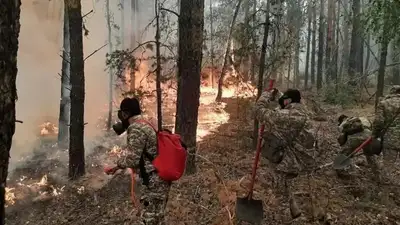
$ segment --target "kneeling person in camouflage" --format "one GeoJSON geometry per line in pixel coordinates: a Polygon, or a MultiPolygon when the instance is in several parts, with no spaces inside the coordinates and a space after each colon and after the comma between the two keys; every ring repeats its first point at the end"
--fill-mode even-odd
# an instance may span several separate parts
{"type": "MultiPolygon", "coordinates": [[[[358,147],[366,140],[372,136],[372,124],[367,118],[363,117],[349,117],[345,115],[341,115],[338,119],[338,125],[340,133],[341,133],[338,139],[338,141],[341,147],[341,154],[348,156],[358,147]]],[[[373,138],[372,142],[363,148],[363,153],[366,157],[368,163],[372,170],[377,180],[379,178],[379,174],[378,165],[376,160],[375,155],[379,155],[381,151],[381,144],[379,139],[373,138]]],[[[344,174],[344,170],[336,170],[339,175],[344,174]]]]}

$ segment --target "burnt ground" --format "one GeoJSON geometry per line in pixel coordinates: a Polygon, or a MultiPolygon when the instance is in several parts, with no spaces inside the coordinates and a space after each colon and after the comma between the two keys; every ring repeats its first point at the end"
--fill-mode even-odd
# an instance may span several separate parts
{"type": "MultiPolygon", "coordinates": [[[[19,168],[10,175],[9,188],[14,188],[9,191],[9,205],[7,209],[7,224],[61,225],[66,224],[134,224],[136,211],[129,199],[130,180],[128,175],[121,175],[111,179],[102,173],[102,164],[111,162],[117,149],[111,150],[112,145],[121,145],[121,139],[115,140],[111,134],[103,138],[110,144],[99,148],[88,156],[88,175],[79,181],[71,182],[61,178],[66,176],[67,166],[55,157],[52,162],[45,156],[38,156],[30,163],[26,163],[24,168],[19,168]],[[47,182],[41,178],[47,173],[47,182]],[[49,173],[52,171],[62,171],[59,173],[49,173]],[[29,177],[21,181],[21,176],[29,177]]],[[[254,152],[252,145],[252,128],[251,101],[247,99],[224,98],[222,105],[211,104],[201,107],[202,115],[229,113],[229,121],[221,124],[213,131],[209,131],[198,143],[197,174],[186,176],[174,184],[170,194],[167,210],[167,224],[190,225],[194,224],[215,225],[235,225],[235,198],[245,196],[249,180],[254,152]]],[[[291,220],[289,211],[281,202],[279,195],[275,195],[269,172],[265,165],[267,159],[262,159],[255,186],[254,198],[263,200],[265,217],[263,223],[269,225],[292,224],[300,225],[305,224],[373,224],[400,224],[400,196],[398,184],[380,186],[371,177],[371,173],[363,157],[356,160],[357,166],[346,179],[337,177],[330,167],[326,167],[309,174],[303,174],[297,178],[299,184],[295,192],[304,215],[295,220],[291,220]],[[388,193],[386,199],[384,193],[388,193]]],[[[318,145],[315,150],[315,154],[318,158],[318,164],[323,165],[331,161],[339,149],[336,143],[336,119],[340,109],[320,107],[324,110],[326,120],[321,122],[315,121],[315,129],[318,136],[318,145]]],[[[212,125],[205,123],[199,127],[207,128],[212,125]]]]}

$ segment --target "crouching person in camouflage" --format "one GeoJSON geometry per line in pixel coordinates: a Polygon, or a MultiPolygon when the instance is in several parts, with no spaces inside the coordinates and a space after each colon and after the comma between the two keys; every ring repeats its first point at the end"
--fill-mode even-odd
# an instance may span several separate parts
{"type": "Polygon", "coordinates": [[[284,186],[284,204],[289,204],[292,217],[296,218],[300,216],[301,212],[292,193],[295,186],[294,178],[297,177],[300,171],[305,170],[315,165],[313,158],[309,152],[313,147],[314,141],[314,137],[310,129],[311,125],[309,121],[310,113],[301,102],[301,96],[299,90],[289,89],[278,100],[281,109],[271,110],[271,104],[270,93],[263,93],[256,104],[256,115],[258,120],[265,125],[263,153],[269,161],[269,166],[274,177],[275,189],[278,194],[283,194],[279,192],[284,186]]]}
{"type": "Polygon", "coordinates": [[[377,105],[375,118],[373,122],[373,136],[381,138],[382,142],[382,147],[384,163],[383,167],[385,180],[390,180],[392,173],[395,168],[394,164],[398,156],[400,149],[400,86],[395,84],[390,90],[389,94],[381,98],[379,104],[377,105]]]}
{"type": "MultiPolygon", "coordinates": [[[[358,147],[366,140],[372,135],[372,124],[367,118],[363,117],[349,117],[345,115],[341,115],[338,119],[338,124],[339,130],[341,134],[338,138],[338,141],[341,147],[341,154],[348,156],[358,147]]],[[[381,151],[381,143],[379,138],[373,138],[372,142],[363,148],[363,153],[366,157],[367,161],[373,172],[375,176],[374,177],[377,181],[379,178],[379,171],[377,161],[375,155],[379,155],[381,151]]],[[[345,169],[343,170],[336,170],[338,175],[345,175],[346,173],[345,169]]]]}
{"type": "Polygon", "coordinates": [[[118,116],[122,123],[122,128],[120,129],[113,127],[117,134],[123,133],[124,130],[127,130],[127,135],[128,151],[126,155],[122,157],[117,161],[117,165],[109,174],[115,173],[118,169],[132,168],[135,172],[139,172],[143,185],[141,192],[140,201],[142,208],[139,221],[133,224],[142,225],[164,225],[164,215],[170,187],[170,182],[167,182],[160,179],[154,167],[151,163],[150,158],[154,159],[157,155],[157,136],[155,131],[149,124],[138,121],[142,120],[140,104],[138,100],[134,98],[125,98],[120,105],[118,116]]]}

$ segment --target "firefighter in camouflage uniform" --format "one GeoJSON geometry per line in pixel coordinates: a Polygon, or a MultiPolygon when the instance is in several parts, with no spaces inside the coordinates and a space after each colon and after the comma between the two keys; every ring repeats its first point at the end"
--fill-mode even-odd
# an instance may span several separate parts
{"type": "Polygon", "coordinates": [[[283,196],[285,204],[289,203],[291,214],[293,218],[299,217],[301,212],[292,193],[295,186],[294,178],[302,171],[307,169],[315,165],[314,160],[310,153],[314,144],[314,137],[311,129],[310,118],[311,114],[304,105],[300,103],[301,98],[300,91],[293,89],[289,89],[277,100],[281,109],[273,109],[275,102],[273,100],[270,92],[263,93],[256,103],[256,116],[260,123],[265,124],[265,129],[263,137],[264,141],[263,150],[263,154],[268,159],[275,185],[275,189],[279,195],[282,189],[284,190],[283,196]]]}
{"type": "MultiPolygon", "coordinates": [[[[113,171],[109,171],[109,175],[120,169],[131,168],[136,172],[138,172],[143,184],[140,193],[141,212],[139,221],[136,221],[135,225],[165,225],[164,217],[170,186],[170,182],[167,182],[160,179],[150,159],[154,159],[157,155],[157,136],[155,131],[149,124],[140,122],[138,121],[143,119],[141,113],[140,105],[138,100],[134,98],[126,98],[121,102],[118,116],[122,122],[122,126],[127,132],[127,138],[128,150],[126,154],[117,161],[117,167],[115,167],[113,171]]],[[[117,133],[121,133],[120,131],[116,131],[117,133]]]]}
{"type": "Polygon", "coordinates": [[[390,90],[389,94],[381,98],[377,106],[376,111],[375,118],[373,122],[373,127],[372,132],[374,137],[378,137],[382,139],[382,147],[384,163],[383,169],[385,178],[388,179],[392,176],[392,173],[395,168],[394,164],[398,156],[400,149],[400,121],[399,117],[400,113],[400,85],[394,85],[390,90]]]}
{"type": "MultiPolygon", "coordinates": [[[[341,115],[338,119],[338,125],[340,133],[338,140],[341,147],[341,154],[348,156],[358,147],[366,140],[372,135],[372,125],[370,121],[365,117],[349,117],[345,115],[341,115]]],[[[379,171],[376,156],[374,155],[379,155],[381,151],[381,144],[379,138],[373,138],[372,142],[363,148],[363,153],[366,157],[367,161],[373,172],[375,176],[374,178],[379,179],[379,171]]],[[[339,175],[343,175],[346,173],[346,169],[341,170],[335,170],[339,175]]]]}

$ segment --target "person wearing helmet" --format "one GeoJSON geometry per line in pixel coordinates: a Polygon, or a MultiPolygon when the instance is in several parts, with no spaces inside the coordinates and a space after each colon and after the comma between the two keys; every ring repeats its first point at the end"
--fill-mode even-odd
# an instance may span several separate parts
{"type": "Polygon", "coordinates": [[[263,136],[264,141],[263,152],[268,160],[275,186],[274,188],[278,196],[282,196],[284,204],[288,204],[291,212],[292,218],[296,218],[300,216],[301,212],[293,195],[293,190],[296,186],[294,181],[300,171],[304,170],[314,165],[313,157],[309,154],[309,150],[313,148],[315,139],[311,130],[311,125],[309,121],[311,116],[305,105],[301,104],[301,93],[296,89],[287,89],[277,100],[279,108],[275,109],[271,109],[271,101],[269,92],[261,95],[256,104],[256,116],[260,123],[265,124],[265,130],[263,136]]]}

